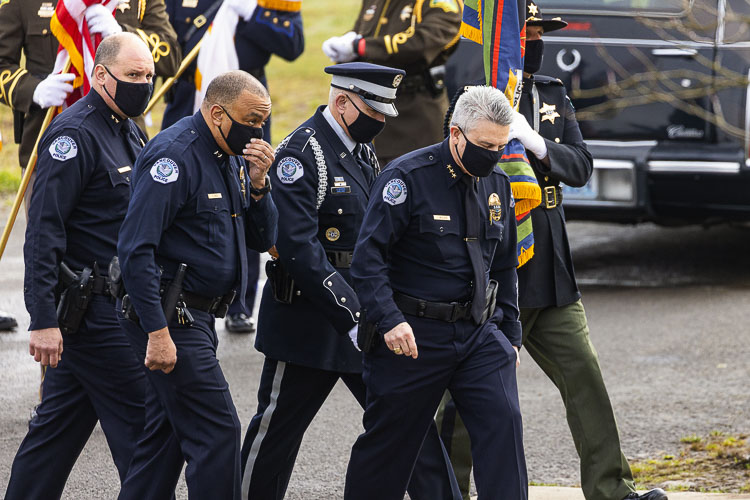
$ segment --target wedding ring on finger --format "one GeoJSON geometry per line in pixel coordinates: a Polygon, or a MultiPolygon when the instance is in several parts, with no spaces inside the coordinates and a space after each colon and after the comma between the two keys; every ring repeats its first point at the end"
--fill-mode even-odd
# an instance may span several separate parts
{"type": "Polygon", "coordinates": [[[403,352],[401,348],[401,347],[396,346],[393,350],[394,354],[399,355],[401,355],[403,352]]]}

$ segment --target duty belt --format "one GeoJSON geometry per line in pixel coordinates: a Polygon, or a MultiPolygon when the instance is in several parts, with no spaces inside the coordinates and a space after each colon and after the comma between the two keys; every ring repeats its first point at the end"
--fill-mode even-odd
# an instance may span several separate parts
{"type": "MultiPolygon", "coordinates": [[[[91,292],[95,294],[104,295],[110,296],[110,279],[106,276],[97,276],[92,278],[92,285],[91,292]]],[[[60,273],[60,280],[65,288],[69,287],[73,282],[66,274],[60,273]]],[[[80,271],[75,274],[80,275],[80,271]]]]}
{"type": "Polygon", "coordinates": [[[563,198],[563,194],[561,186],[557,185],[551,185],[543,188],[543,195],[542,206],[546,209],[553,209],[562,203],[563,198]]]}
{"type": "Polygon", "coordinates": [[[434,319],[451,323],[464,319],[471,319],[471,301],[459,303],[459,302],[444,303],[438,302],[430,302],[397,292],[394,292],[394,301],[401,311],[406,314],[429,319],[434,319]]]}
{"type": "Polygon", "coordinates": [[[350,268],[352,260],[353,255],[353,251],[326,251],[326,255],[328,260],[334,267],[339,268],[350,268]]]}
{"type": "Polygon", "coordinates": [[[219,318],[223,318],[226,313],[225,309],[223,312],[219,309],[223,309],[233,301],[235,293],[233,289],[227,296],[211,297],[207,297],[184,291],[182,293],[182,300],[186,307],[212,314],[219,318]]]}

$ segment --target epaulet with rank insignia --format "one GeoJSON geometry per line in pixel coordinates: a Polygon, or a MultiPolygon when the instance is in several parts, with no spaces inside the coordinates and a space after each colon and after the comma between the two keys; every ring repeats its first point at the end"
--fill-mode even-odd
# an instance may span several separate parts
{"type": "Polygon", "coordinates": [[[558,78],[542,75],[534,75],[534,81],[536,84],[547,85],[552,84],[550,85],[555,85],[564,86],[564,83],[558,78]]]}
{"type": "Polygon", "coordinates": [[[311,138],[316,134],[315,130],[310,127],[305,126],[297,129],[288,136],[280,145],[281,148],[293,149],[298,151],[303,152],[309,143],[311,138]]]}

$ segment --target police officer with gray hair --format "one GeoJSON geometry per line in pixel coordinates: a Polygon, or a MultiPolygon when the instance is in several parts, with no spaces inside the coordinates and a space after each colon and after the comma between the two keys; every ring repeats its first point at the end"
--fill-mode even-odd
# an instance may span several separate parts
{"type": "Polygon", "coordinates": [[[518,319],[516,231],[509,177],[497,166],[506,144],[514,113],[502,91],[489,87],[473,87],[458,100],[447,140],[393,160],[376,181],[354,251],[351,273],[366,319],[360,322],[359,341],[365,355],[363,376],[368,390],[364,422],[365,430],[353,447],[347,474],[345,499],[402,500],[417,453],[445,390],[449,389],[463,415],[471,438],[479,499],[526,500],[527,480],[516,378],[521,329],[518,319]]]}

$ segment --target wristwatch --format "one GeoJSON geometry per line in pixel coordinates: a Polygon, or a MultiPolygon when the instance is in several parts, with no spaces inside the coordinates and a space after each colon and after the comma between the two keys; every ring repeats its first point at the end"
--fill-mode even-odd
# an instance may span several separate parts
{"type": "Polygon", "coordinates": [[[265,183],[264,187],[260,189],[256,189],[251,182],[249,190],[252,195],[257,196],[262,196],[266,194],[271,191],[271,184],[270,179],[267,174],[265,178],[265,183]]]}

